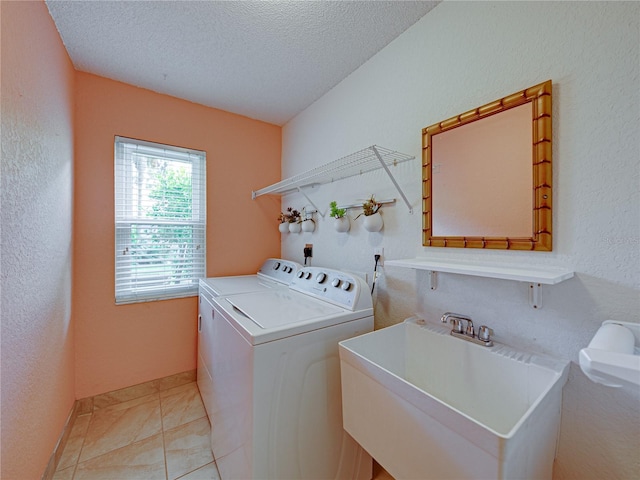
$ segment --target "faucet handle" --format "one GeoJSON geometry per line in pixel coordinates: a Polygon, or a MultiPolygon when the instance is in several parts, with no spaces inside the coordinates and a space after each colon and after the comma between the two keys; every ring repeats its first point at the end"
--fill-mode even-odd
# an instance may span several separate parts
{"type": "Polygon", "coordinates": [[[480,340],[487,342],[491,340],[491,337],[494,333],[493,329],[485,325],[483,325],[479,327],[479,328],[477,336],[480,340]]]}
{"type": "Polygon", "coordinates": [[[463,333],[464,331],[463,320],[459,319],[455,317],[453,317],[449,319],[450,322],[453,326],[452,331],[453,331],[457,333],[463,333]]]}
{"type": "Polygon", "coordinates": [[[467,335],[472,337],[476,335],[475,334],[474,326],[471,320],[468,320],[467,322],[466,333],[467,335]]]}

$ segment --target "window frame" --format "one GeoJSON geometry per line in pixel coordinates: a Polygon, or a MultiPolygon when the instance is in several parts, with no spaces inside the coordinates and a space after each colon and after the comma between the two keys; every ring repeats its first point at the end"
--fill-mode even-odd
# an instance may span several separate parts
{"type": "MultiPolygon", "coordinates": [[[[115,136],[114,145],[114,203],[115,209],[114,296],[116,305],[198,296],[198,280],[206,275],[206,152],[202,151],[119,136],[115,136]],[[134,188],[141,189],[140,185],[135,186],[133,155],[191,164],[191,215],[189,219],[164,219],[141,214],[141,209],[134,204],[134,188]],[[126,257],[132,244],[132,231],[139,226],[155,227],[164,231],[172,228],[181,229],[191,227],[189,258],[182,264],[192,271],[190,275],[182,277],[179,284],[172,284],[176,279],[169,273],[163,275],[156,272],[147,276],[146,280],[135,271],[136,257],[126,257]],[[145,286],[145,282],[155,284],[152,286],[145,286]]],[[[142,194],[138,194],[138,203],[142,198],[142,194]]],[[[172,267],[164,267],[169,272],[172,267]]]]}

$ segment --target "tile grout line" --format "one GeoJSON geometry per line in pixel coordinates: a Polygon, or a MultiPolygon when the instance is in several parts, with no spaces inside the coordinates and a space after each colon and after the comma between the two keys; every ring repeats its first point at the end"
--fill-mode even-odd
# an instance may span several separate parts
{"type": "Polygon", "coordinates": [[[161,390],[159,390],[158,395],[160,407],[161,433],[162,437],[163,452],[163,456],[165,469],[165,480],[169,480],[169,474],[167,460],[166,448],[165,435],[164,418],[163,403],[162,399],[161,390]]]}
{"type": "MultiPolygon", "coordinates": [[[[218,471],[216,462],[212,451],[212,461],[203,465],[197,466],[190,470],[181,474],[177,477],[175,479],[171,479],[167,477],[168,480],[179,480],[188,475],[202,468],[211,463],[213,463],[216,468],[216,471],[218,471]]],[[[205,417],[200,417],[189,421],[183,424],[173,427],[168,430],[174,430],[196,422],[206,417],[208,422],[208,417],[204,416],[205,417]]],[[[167,476],[168,474],[168,468],[167,470],[167,476]]]]}
{"type": "MultiPolygon", "coordinates": [[[[194,418],[188,421],[174,426],[166,430],[167,431],[176,430],[199,421],[204,418],[206,418],[210,428],[210,423],[207,415],[199,388],[197,386],[197,382],[193,381],[196,387],[198,398],[203,407],[203,415],[200,417],[194,418]]],[[[217,465],[212,451],[211,453],[212,461],[203,465],[199,465],[188,471],[181,473],[178,477],[172,478],[169,477],[168,465],[166,465],[167,480],[178,480],[202,468],[210,463],[213,463],[218,473],[217,465]]],[[[164,422],[164,412],[162,415],[163,442],[164,440],[165,429],[164,422]]],[[[161,412],[162,410],[162,398],[166,399],[172,396],[170,395],[165,395],[164,398],[161,394],[161,412]]],[[[165,463],[166,461],[166,450],[165,448],[165,463]]],[[[182,385],[171,388],[178,388],[182,385]]]]}

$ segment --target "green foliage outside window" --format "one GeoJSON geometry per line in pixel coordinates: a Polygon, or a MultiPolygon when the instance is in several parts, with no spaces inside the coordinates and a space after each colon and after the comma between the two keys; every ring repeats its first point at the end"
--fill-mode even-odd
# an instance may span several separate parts
{"type": "Polygon", "coordinates": [[[170,279],[169,284],[179,284],[189,273],[188,269],[191,264],[191,251],[190,246],[193,240],[193,231],[191,225],[180,225],[179,220],[190,220],[192,216],[192,181],[190,172],[185,167],[175,168],[168,168],[167,162],[161,162],[160,169],[156,166],[154,175],[149,179],[147,196],[151,201],[145,212],[146,217],[179,222],[169,224],[162,223],[147,225],[141,225],[131,230],[133,247],[138,247],[138,273],[145,269],[150,275],[162,270],[170,279]]]}

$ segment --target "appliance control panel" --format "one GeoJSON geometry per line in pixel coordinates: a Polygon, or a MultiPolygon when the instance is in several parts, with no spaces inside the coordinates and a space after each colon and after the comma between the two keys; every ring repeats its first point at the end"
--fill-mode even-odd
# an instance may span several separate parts
{"type": "Polygon", "coordinates": [[[287,285],[291,283],[302,266],[295,262],[283,259],[269,258],[263,264],[257,274],[287,285]]]}
{"type": "Polygon", "coordinates": [[[339,306],[353,310],[367,308],[371,308],[372,304],[366,281],[355,275],[336,270],[319,267],[302,267],[298,270],[290,286],[291,289],[323,299],[339,306]]]}

